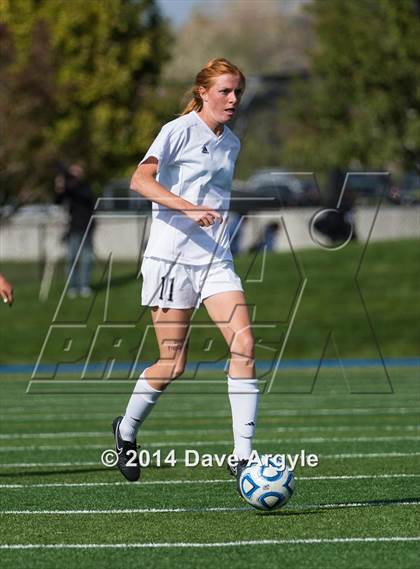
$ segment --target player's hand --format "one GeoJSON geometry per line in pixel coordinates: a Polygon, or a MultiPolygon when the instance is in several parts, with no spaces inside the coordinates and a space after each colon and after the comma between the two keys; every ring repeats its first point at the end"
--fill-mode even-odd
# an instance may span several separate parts
{"type": "Polygon", "coordinates": [[[188,217],[202,227],[208,227],[212,225],[216,222],[222,222],[223,219],[220,213],[210,208],[203,206],[199,206],[191,205],[191,208],[186,209],[184,212],[188,217]]]}
{"type": "Polygon", "coordinates": [[[9,282],[0,274],[0,296],[3,302],[9,304],[9,306],[11,306],[13,302],[13,289],[9,282]]]}

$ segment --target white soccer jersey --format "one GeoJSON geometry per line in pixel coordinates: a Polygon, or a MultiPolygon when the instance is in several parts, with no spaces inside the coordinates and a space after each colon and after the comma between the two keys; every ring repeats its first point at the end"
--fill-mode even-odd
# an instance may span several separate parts
{"type": "Polygon", "coordinates": [[[153,218],[149,240],[144,256],[193,265],[206,265],[210,263],[232,259],[230,250],[227,218],[230,201],[231,186],[235,164],[240,148],[240,142],[236,135],[225,125],[221,135],[217,136],[199,116],[194,110],[164,125],[141,162],[152,156],[158,159],[157,181],[172,193],[196,205],[203,205],[218,211],[223,217],[223,223],[215,222],[211,227],[201,227],[181,212],[153,203],[153,218]]]}

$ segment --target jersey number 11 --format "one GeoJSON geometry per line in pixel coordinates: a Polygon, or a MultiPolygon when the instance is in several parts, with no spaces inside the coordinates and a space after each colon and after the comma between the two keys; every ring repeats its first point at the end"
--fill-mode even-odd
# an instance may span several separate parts
{"type": "MultiPolygon", "coordinates": [[[[176,279],[173,278],[169,279],[170,285],[168,299],[168,301],[173,301],[174,281],[176,279]]],[[[166,277],[161,277],[160,297],[159,295],[160,300],[163,300],[163,297],[165,286],[166,277]]]]}

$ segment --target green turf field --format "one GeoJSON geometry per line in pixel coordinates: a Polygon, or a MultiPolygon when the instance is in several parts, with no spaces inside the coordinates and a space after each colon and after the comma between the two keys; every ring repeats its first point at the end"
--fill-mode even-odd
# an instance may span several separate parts
{"type": "MultiPolygon", "coordinates": [[[[284,509],[268,515],[251,509],[240,499],[225,468],[186,468],[182,461],[186,449],[218,454],[231,451],[230,415],[227,396],[179,394],[175,385],[161,400],[142,431],[141,446],[152,453],[160,449],[163,455],[174,448],[178,461],[175,467],[150,467],[143,470],[141,483],[127,484],[115,468],[105,468],[99,459],[103,450],[113,447],[109,423],[125,407],[126,395],[24,395],[28,379],[18,375],[1,379],[0,491],[1,499],[1,567],[69,567],[213,567],[216,562],[222,567],[295,566],[321,568],[417,568],[420,551],[419,399],[417,369],[393,369],[393,393],[384,395],[349,395],[343,383],[336,383],[336,370],[325,370],[323,380],[309,396],[267,394],[262,397],[255,446],[259,452],[316,453],[319,457],[318,468],[296,468],[296,492],[284,509]]],[[[367,372],[361,368],[357,372],[361,377],[367,372]]]]}
{"type": "Polygon", "coordinates": [[[240,257],[236,261],[252,311],[257,347],[257,370],[265,390],[261,400],[255,447],[261,453],[313,453],[319,456],[318,468],[296,468],[296,492],[284,509],[267,515],[251,509],[240,498],[225,468],[186,467],[183,461],[186,449],[222,454],[232,451],[229,405],[222,365],[227,355],[225,346],[203,310],[194,315],[190,349],[191,367],[160,401],[141,433],[142,449],[165,456],[173,448],[178,462],[175,467],[151,465],[143,471],[141,483],[128,484],[115,469],[101,465],[101,452],[112,447],[111,420],[123,411],[134,382],[125,371],[115,371],[105,380],[107,367],[87,371],[83,381],[76,371],[38,373],[28,392],[31,371],[20,375],[3,364],[34,364],[44,344],[41,363],[73,362],[83,364],[90,349],[90,363],[104,362],[112,356],[118,362],[153,360],[157,356],[153,333],[148,333],[149,316],[141,310],[135,264],[116,264],[108,276],[106,263],[96,263],[94,297],[90,300],[60,300],[64,283],[61,271],[56,272],[48,302],[38,302],[39,278],[36,264],[5,264],[1,268],[15,286],[16,302],[12,309],[0,305],[0,484],[0,567],[142,567],[226,567],[231,568],[285,566],[335,569],[418,568],[420,552],[419,369],[412,364],[367,365],[362,362],[340,367],[336,361],[362,358],[412,358],[419,355],[420,310],[419,295],[420,248],[414,240],[361,245],[354,242],[338,252],[318,250],[240,257]],[[282,362],[313,360],[309,367],[269,367],[282,354],[282,362]],[[75,346],[84,348],[76,354],[63,350],[72,329],[77,329],[75,346]],[[112,344],[117,326],[125,326],[121,348],[113,352],[112,344]],[[62,333],[45,342],[51,324],[60,325],[62,333]],[[322,356],[336,360],[334,368],[316,365],[322,356]],[[220,364],[211,371],[193,365],[197,361],[220,364]],[[95,344],[92,337],[104,323],[108,329],[95,344]]]}

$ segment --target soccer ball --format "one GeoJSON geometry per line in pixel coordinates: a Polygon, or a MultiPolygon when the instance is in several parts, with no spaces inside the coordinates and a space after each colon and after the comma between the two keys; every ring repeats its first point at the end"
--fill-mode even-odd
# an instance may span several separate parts
{"type": "Polygon", "coordinates": [[[241,474],[239,481],[239,487],[242,497],[252,506],[260,510],[271,511],[283,507],[289,500],[294,492],[295,482],[292,472],[285,466],[277,464],[274,460],[266,456],[262,456],[259,462],[246,467],[241,474]]]}

